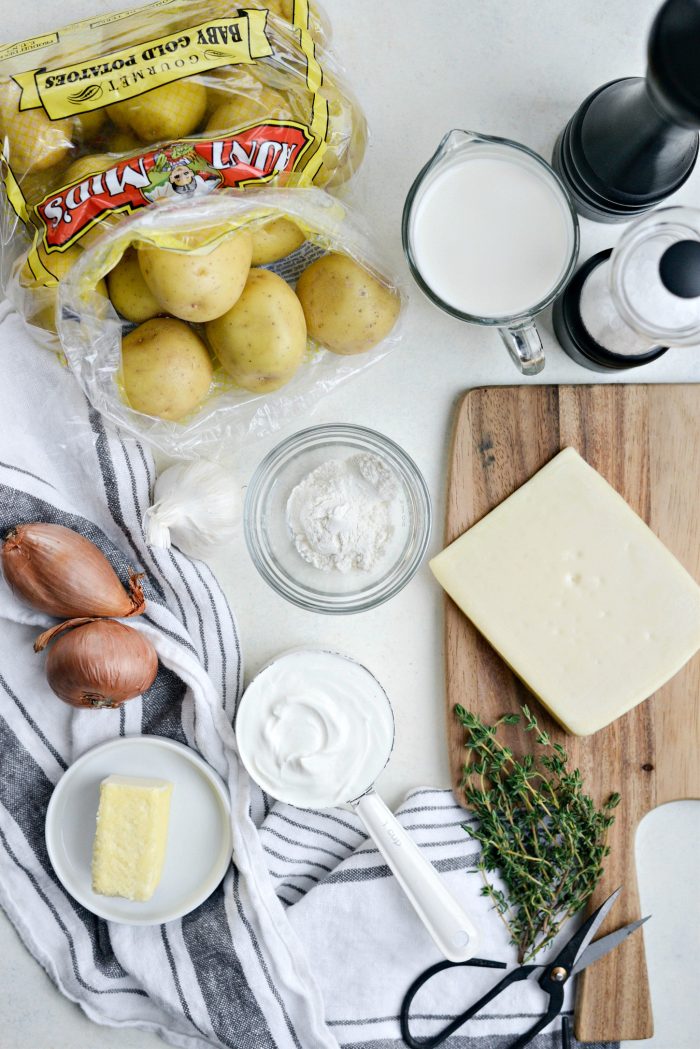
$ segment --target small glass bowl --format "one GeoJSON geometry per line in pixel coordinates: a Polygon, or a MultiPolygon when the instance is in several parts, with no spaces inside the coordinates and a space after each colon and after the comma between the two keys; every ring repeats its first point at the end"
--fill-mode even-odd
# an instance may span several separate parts
{"type": "Polygon", "coordinates": [[[349,614],[373,608],[393,597],[408,583],[422,562],[430,536],[432,517],[430,498],[424,478],[414,462],[398,445],[378,432],[355,425],[319,425],[296,433],[279,444],[260,463],[247,489],[244,513],[244,532],[249,553],[260,574],[278,594],[303,609],[330,614],[349,614]],[[287,524],[287,502],[292,491],[312,470],[331,459],[344,459],[359,453],[371,453],[383,460],[395,476],[398,486],[393,536],[371,570],[353,569],[345,573],[335,569],[324,571],[307,562],[296,549],[287,524]]]}

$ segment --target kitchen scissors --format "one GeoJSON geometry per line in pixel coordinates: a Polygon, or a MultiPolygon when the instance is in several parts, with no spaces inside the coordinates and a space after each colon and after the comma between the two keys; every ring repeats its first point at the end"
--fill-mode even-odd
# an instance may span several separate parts
{"type": "MultiPolygon", "coordinates": [[[[435,1035],[425,1038],[416,1038],[409,1029],[409,1011],[415,995],[435,975],[449,968],[460,966],[473,966],[495,968],[506,968],[505,963],[473,958],[465,962],[442,961],[430,967],[416,979],[407,992],[403,1001],[400,1015],[401,1035],[409,1049],[434,1049],[511,985],[528,979],[533,973],[543,970],[537,981],[548,996],[548,1005],[545,1013],[526,1033],[509,1045],[508,1049],[522,1049],[562,1012],[564,997],[564,987],[570,977],[592,964],[614,949],[647,920],[648,916],[633,922],[595,941],[591,942],[621,892],[619,887],[583,924],[551,961],[544,964],[522,965],[508,973],[492,989],[435,1035]]],[[[571,1049],[568,1018],[564,1017],[562,1023],[562,1049],[571,1049]]]]}

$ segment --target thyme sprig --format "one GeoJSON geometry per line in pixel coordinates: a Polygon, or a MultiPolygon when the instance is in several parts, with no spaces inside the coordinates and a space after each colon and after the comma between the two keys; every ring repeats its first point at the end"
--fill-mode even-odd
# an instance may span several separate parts
{"type": "Polygon", "coordinates": [[[566,750],[541,729],[527,705],[522,708],[526,731],[532,733],[540,751],[518,758],[496,738],[500,725],[516,725],[522,720],[519,714],[504,715],[491,727],[458,704],[454,712],[466,731],[465,746],[469,752],[461,785],[467,802],[478,822],[463,825],[463,829],[482,846],[478,868],[484,880],[482,895],[490,898],[518,950],[519,962],[527,962],[551,942],[564,922],[580,910],[593,892],[603,870],[603,861],[609,852],[606,835],[614,820],[612,810],[619,804],[620,795],[614,792],[599,810],[584,791],[580,769],[568,770],[566,750]],[[486,875],[499,871],[507,891],[495,888],[486,875]]]}

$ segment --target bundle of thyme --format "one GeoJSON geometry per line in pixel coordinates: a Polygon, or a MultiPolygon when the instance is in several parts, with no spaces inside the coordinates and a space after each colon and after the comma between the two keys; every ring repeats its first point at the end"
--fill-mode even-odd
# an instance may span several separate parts
{"type": "Polygon", "coordinates": [[[508,930],[522,963],[531,959],[551,942],[563,923],[586,903],[602,874],[602,863],[609,850],[606,840],[620,796],[614,792],[599,810],[583,789],[581,772],[568,770],[566,750],[542,731],[527,706],[522,707],[526,731],[534,733],[541,752],[516,759],[512,750],[496,739],[498,726],[518,724],[522,716],[512,713],[501,718],[492,726],[486,725],[474,714],[457,705],[454,712],[466,731],[465,745],[469,753],[462,782],[465,797],[478,822],[463,825],[465,831],[482,845],[478,867],[484,880],[482,895],[489,897],[508,930]],[[506,886],[506,893],[493,886],[486,875],[497,870],[506,886]]]}

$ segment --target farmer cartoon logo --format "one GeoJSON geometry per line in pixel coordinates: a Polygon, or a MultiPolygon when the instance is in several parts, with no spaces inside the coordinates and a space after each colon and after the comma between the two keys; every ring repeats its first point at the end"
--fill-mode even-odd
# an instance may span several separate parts
{"type": "Polygon", "coordinates": [[[221,174],[217,171],[190,145],[182,143],[155,154],[153,166],[149,172],[149,185],[142,188],[143,195],[149,203],[169,196],[190,197],[208,193],[220,186],[223,180],[221,174]]]}

